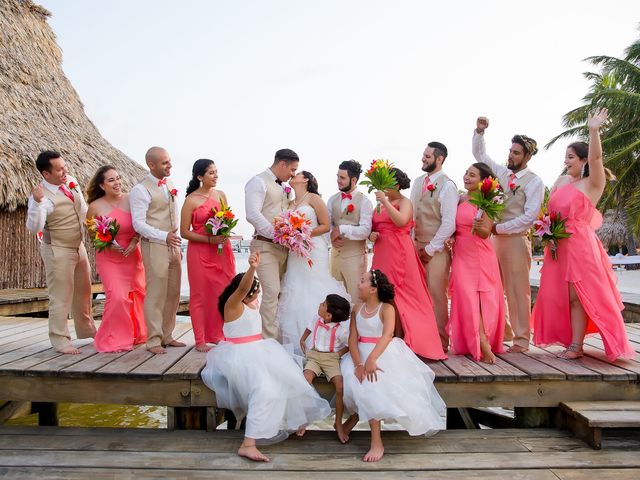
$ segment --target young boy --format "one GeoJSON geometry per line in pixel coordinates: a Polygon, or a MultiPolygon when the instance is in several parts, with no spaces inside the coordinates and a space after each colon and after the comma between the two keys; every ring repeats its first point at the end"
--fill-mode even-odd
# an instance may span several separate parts
{"type": "Polygon", "coordinates": [[[334,385],[336,390],[336,420],[334,426],[340,441],[345,444],[348,440],[348,436],[344,432],[342,421],[343,413],[343,379],[340,368],[340,359],[348,350],[349,320],[351,307],[349,301],[337,294],[329,294],[318,308],[318,318],[314,319],[305,330],[300,340],[300,346],[306,357],[304,369],[304,377],[311,385],[316,376],[323,374],[334,385]],[[312,347],[307,349],[306,340],[312,334],[312,347]]]}

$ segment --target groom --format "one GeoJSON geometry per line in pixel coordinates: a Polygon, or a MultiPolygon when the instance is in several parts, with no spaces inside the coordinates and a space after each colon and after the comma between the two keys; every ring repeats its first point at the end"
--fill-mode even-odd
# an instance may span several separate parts
{"type": "Polygon", "coordinates": [[[331,228],[331,273],[336,280],[343,282],[347,291],[351,297],[352,304],[358,300],[358,284],[368,265],[367,259],[366,240],[371,233],[373,206],[370,200],[356,188],[362,168],[360,163],[354,160],[350,160],[340,163],[337,174],[337,183],[340,191],[328,199],[327,205],[331,228]]]}
{"type": "Polygon", "coordinates": [[[288,251],[284,246],[273,243],[274,233],[274,219],[288,208],[291,188],[282,184],[295,176],[299,161],[299,156],[291,149],[281,149],[276,152],[274,160],[271,166],[261,173],[251,178],[245,186],[245,209],[247,221],[254,227],[255,231],[250,247],[252,252],[259,251],[261,255],[261,261],[257,271],[258,276],[262,289],[262,297],[260,309],[263,325],[263,335],[267,338],[274,338],[279,339],[279,327],[276,321],[276,310],[281,287],[281,283],[286,267],[288,251]]]}

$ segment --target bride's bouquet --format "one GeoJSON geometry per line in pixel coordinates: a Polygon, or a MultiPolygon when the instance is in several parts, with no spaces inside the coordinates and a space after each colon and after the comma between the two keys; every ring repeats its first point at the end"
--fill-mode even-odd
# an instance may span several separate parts
{"type": "Polygon", "coordinates": [[[306,259],[311,268],[313,262],[310,257],[310,252],[313,248],[313,244],[311,240],[311,222],[303,213],[292,210],[288,210],[274,218],[274,243],[282,245],[286,247],[298,255],[306,259]]]}
{"type": "MultiPolygon", "coordinates": [[[[395,172],[392,172],[393,164],[387,160],[381,159],[374,159],[371,164],[370,168],[363,174],[367,179],[360,182],[360,185],[364,185],[368,186],[368,193],[370,193],[374,190],[383,191],[390,189],[397,189],[397,181],[395,176],[395,172]]],[[[378,203],[376,207],[377,213],[380,213],[380,203],[378,203]]]]}
{"type": "Polygon", "coordinates": [[[225,237],[223,242],[219,243],[218,242],[217,251],[220,256],[223,250],[224,243],[231,235],[233,230],[237,224],[238,220],[233,213],[230,207],[221,200],[220,203],[220,209],[213,207],[211,211],[212,215],[207,221],[204,226],[205,231],[210,235],[214,236],[219,235],[225,237]]]}
{"type": "Polygon", "coordinates": [[[500,217],[505,207],[504,203],[505,199],[504,191],[498,181],[494,178],[490,176],[479,182],[477,189],[469,193],[469,203],[478,207],[478,211],[474,219],[479,220],[482,216],[482,212],[485,212],[490,219],[494,222],[500,217]]]}
{"type": "Polygon", "coordinates": [[[560,214],[556,212],[547,212],[544,206],[534,225],[534,233],[541,241],[544,246],[549,246],[553,260],[557,260],[557,249],[559,239],[569,238],[572,234],[566,231],[566,218],[562,218],[560,214]]]}
{"type": "Polygon", "coordinates": [[[102,252],[112,244],[116,247],[120,247],[115,239],[120,227],[115,219],[108,216],[95,215],[97,216],[86,219],[85,223],[87,227],[93,245],[98,252],[102,252]]]}

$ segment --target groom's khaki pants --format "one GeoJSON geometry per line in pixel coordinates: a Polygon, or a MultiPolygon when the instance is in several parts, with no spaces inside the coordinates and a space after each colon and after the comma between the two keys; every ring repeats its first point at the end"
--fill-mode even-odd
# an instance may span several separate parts
{"type": "Polygon", "coordinates": [[[179,248],[175,247],[170,248],[165,244],[150,242],[143,239],[141,243],[142,258],[145,270],[146,292],[144,303],[144,312],[148,336],[146,346],[150,348],[168,344],[173,340],[172,334],[175,327],[177,310],[179,306],[181,278],[181,253],[179,248]]]}
{"type": "Polygon", "coordinates": [[[91,272],[86,250],[83,243],[78,249],[55,246],[43,242],[40,247],[40,252],[45,266],[47,287],[49,299],[49,338],[54,349],[59,350],[71,345],[70,336],[67,324],[69,312],[72,313],[77,338],[85,338],[94,337],[96,331],[91,312],[91,272]]]}
{"type": "Polygon", "coordinates": [[[354,304],[358,303],[358,285],[362,276],[367,271],[367,256],[364,254],[359,254],[346,257],[338,254],[337,249],[332,247],[331,252],[331,273],[334,278],[343,283],[347,291],[351,298],[351,303],[354,304]]]}
{"type": "Polygon", "coordinates": [[[285,274],[288,251],[285,247],[267,241],[259,240],[254,238],[251,242],[250,247],[251,252],[260,252],[260,262],[257,272],[258,277],[262,291],[262,297],[260,307],[260,311],[263,327],[263,337],[270,338],[280,339],[279,325],[277,323],[276,314],[282,279],[285,274]]]}
{"type": "Polygon", "coordinates": [[[428,289],[433,305],[434,313],[442,346],[445,353],[449,350],[449,338],[448,329],[449,317],[448,292],[451,263],[451,254],[446,248],[444,251],[436,252],[429,262],[425,266],[426,281],[428,289]]]}

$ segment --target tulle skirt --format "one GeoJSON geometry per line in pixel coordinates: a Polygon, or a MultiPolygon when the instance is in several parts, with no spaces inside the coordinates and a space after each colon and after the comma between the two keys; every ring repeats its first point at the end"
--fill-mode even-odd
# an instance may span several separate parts
{"type": "Polygon", "coordinates": [[[331,412],[328,402],[320,397],[313,388],[305,379],[300,368],[276,340],[271,338],[243,344],[235,344],[223,341],[207,353],[207,364],[201,374],[203,382],[216,393],[217,406],[231,410],[238,419],[246,416],[245,436],[255,439],[261,444],[275,443],[284,440],[293,431],[304,425],[326,418],[331,412]]]}
{"type": "MultiPolygon", "coordinates": [[[[344,400],[345,410],[350,413],[357,413],[360,421],[381,420],[400,424],[411,435],[432,435],[446,428],[446,406],[433,384],[435,375],[431,369],[420,360],[416,356],[401,339],[394,338],[376,362],[381,371],[377,372],[378,380],[372,383],[366,379],[360,384],[354,373],[354,365],[350,355],[346,355],[341,362],[341,369],[344,380],[344,400]]],[[[361,359],[363,363],[376,345],[373,343],[358,343],[361,359]]]]}

